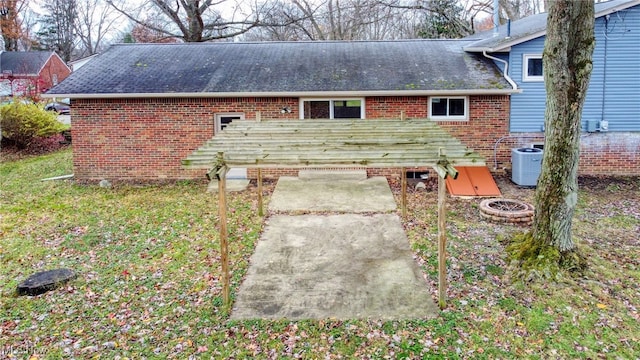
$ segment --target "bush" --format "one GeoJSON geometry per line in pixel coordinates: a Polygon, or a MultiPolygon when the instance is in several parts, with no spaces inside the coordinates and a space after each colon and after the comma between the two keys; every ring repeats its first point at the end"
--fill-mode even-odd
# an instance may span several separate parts
{"type": "Polygon", "coordinates": [[[67,128],[67,126],[59,122],[55,114],[46,111],[36,104],[28,103],[24,103],[20,101],[15,101],[0,108],[0,126],[1,136],[10,139],[20,148],[27,148],[36,138],[52,136],[59,133],[67,128]]]}

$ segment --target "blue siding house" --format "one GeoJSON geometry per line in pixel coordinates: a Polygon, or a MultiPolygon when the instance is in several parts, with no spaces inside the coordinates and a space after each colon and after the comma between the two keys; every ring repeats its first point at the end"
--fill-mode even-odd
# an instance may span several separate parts
{"type": "MultiPolygon", "coordinates": [[[[583,114],[583,130],[588,131],[587,122],[593,122],[596,126],[596,130],[621,131],[640,131],[640,48],[640,0],[615,0],[596,4],[596,18],[595,23],[596,45],[594,53],[594,66],[583,114]],[[608,122],[608,128],[600,126],[602,121],[608,122]]],[[[513,22],[510,26],[501,26],[496,36],[493,30],[473,35],[478,41],[466,46],[465,50],[469,52],[485,52],[489,55],[504,59],[508,62],[508,75],[517,85],[522,92],[511,96],[511,116],[510,131],[515,132],[532,132],[541,131],[544,122],[545,100],[545,90],[542,75],[541,59],[544,46],[546,27],[546,12],[513,22]]]]}
{"type": "MultiPolygon", "coordinates": [[[[596,45],[593,57],[593,69],[582,116],[582,154],[589,153],[588,147],[596,147],[599,151],[622,152],[628,159],[619,159],[620,164],[628,163],[636,166],[636,170],[619,172],[639,174],[640,142],[640,0],[613,0],[595,4],[595,29],[596,45]]],[[[466,38],[478,40],[464,47],[465,51],[492,57],[503,73],[519,91],[511,95],[510,123],[509,129],[512,136],[538,133],[543,136],[546,94],[543,77],[542,56],[546,32],[546,12],[518,20],[498,28],[473,35],[466,38]]]]}

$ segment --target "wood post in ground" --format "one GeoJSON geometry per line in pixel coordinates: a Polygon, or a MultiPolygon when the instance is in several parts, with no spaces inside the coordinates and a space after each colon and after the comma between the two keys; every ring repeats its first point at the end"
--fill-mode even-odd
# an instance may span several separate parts
{"type": "Polygon", "coordinates": [[[402,216],[406,221],[407,215],[407,179],[406,168],[403,167],[401,170],[401,198],[402,216]]]}
{"type": "Polygon", "coordinates": [[[439,266],[438,271],[439,278],[438,293],[439,305],[440,309],[444,309],[446,306],[446,291],[447,287],[446,278],[447,275],[446,270],[446,222],[445,218],[446,210],[446,192],[445,177],[441,176],[438,176],[438,262],[439,266]]]}
{"type": "Polygon", "coordinates": [[[258,197],[258,214],[260,217],[264,217],[263,200],[262,177],[262,172],[260,168],[258,168],[257,171],[257,177],[258,197]]]}
{"type": "Polygon", "coordinates": [[[230,304],[230,285],[229,262],[228,236],[227,225],[226,185],[226,176],[227,170],[226,166],[222,166],[217,173],[218,178],[219,222],[220,220],[219,229],[221,261],[222,283],[222,293],[224,304],[224,306],[228,308],[230,304]]]}

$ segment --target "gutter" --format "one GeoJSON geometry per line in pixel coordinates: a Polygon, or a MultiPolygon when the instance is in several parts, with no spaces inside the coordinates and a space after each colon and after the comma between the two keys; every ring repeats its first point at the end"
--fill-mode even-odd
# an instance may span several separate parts
{"type": "Polygon", "coordinates": [[[506,78],[515,89],[481,89],[459,90],[400,90],[396,91],[382,90],[356,91],[317,91],[287,92],[208,92],[168,93],[89,93],[45,93],[40,96],[44,98],[98,99],[153,98],[216,98],[239,97],[344,97],[403,96],[425,96],[438,95],[442,96],[451,95],[508,95],[515,92],[520,92],[507,75],[506,78]]]}
{"type": "Polygon", "coordinates": [[[517,84],[512,80],[508,74],[508,62],[504,60],[498,58],[487,54],[486,50],[481,53],[485,56],[485,57],[502,63],[504,64],[504,68],[503,75],[505,79],[510,84],[512,85],[514,91],[512,92],[522,92],[522,90],[518,89],[517,84]]]}

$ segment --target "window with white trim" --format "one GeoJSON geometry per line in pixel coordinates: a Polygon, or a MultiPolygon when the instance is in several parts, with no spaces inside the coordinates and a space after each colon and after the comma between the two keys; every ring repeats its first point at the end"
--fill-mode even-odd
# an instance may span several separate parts
{"type": "Polygon", "coordinates": [[[235,120],[245,120],[245,113],[217,113],[214,115],[215,127],[215,133],[221,132],[230,123],[235,120]]]}
{"type": "Polygon", "coordinates": [[[365,119],[364,98],[347,98],[345,99],[301,99],[300,104],[300,119],[365,119]]]}
{"type": "Polygon", "coordinates": [[[538,54],[524,54],[523,57],[523,81],[544,81],[543,66],[542,55],[538,54]]]}
{"type": "Polygon", "coordinates": [[[460,97],[430,97],[429,106],[429,118],[435,120],[468,120],[468,98],[464,96],[460,97]]]}

